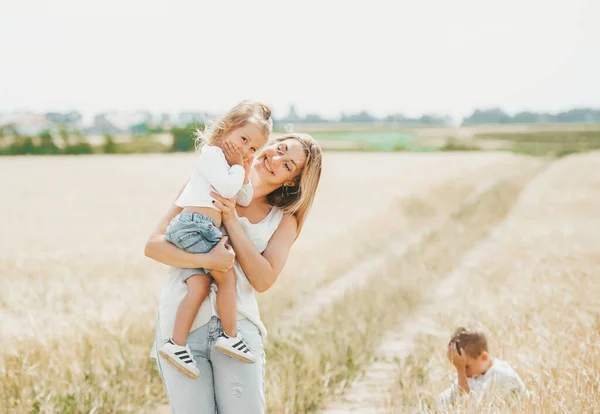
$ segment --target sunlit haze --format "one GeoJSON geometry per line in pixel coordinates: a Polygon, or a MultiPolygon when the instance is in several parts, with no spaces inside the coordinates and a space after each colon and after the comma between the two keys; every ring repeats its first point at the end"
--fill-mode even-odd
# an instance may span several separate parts
{"type": "Polygon", "coordinates": [[[367,2],[317,1],[288,2],[260,1],[194,2],[190,1],[128,0],[82,1],[69,0],[7,1],[0,6],[0,113],[21,110],[43,111],[76,109],[87,115],[99,111],[146,109],[155,112],[175,112],[183,110],[222,111],[244,98],[260,99],[273,106],[276,115],[283,115],[293,103],[301,114],[316,113],[329,117],[365,109],[378,116],[399,112],[410,116],[433,113],[462,117],[474,109],[498,106],[510,112],[521,110],[557,111],[579,106],[600,106],[600,24],[600,3],[592,0],[512,0],[489,2],[475,0],[398,2],[372,0],[367,2]]]}

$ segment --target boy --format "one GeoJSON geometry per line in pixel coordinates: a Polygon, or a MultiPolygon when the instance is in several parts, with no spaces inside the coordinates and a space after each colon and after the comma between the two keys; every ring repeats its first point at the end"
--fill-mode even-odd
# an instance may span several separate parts
{"type": "Polygon", "coordinates": [[[456,382],[439,396],[439,403],[443,406],[447,406],[453,403],[463,396],[474,396],[476,403],[481,402],[484,397],[492,395],[502,397],[508,394],[518,395],[527,393],[524,384],[518,375],[508,363],[499,359],[491,357],[488,352],[488,346],[486,337],[482,332],[472,331],[462,327],[457,329],[451,338],[448,345],[447,356],[456,369],[458,377],[456,382]]]}

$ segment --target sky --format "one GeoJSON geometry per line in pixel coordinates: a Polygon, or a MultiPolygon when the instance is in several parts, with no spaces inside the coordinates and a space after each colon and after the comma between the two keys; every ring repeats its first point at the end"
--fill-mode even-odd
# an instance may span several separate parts
{"type": "Polygon", "coordinates": [[[184,110],[223,112],[242,99],[257,99],[271,105],[276,116],[284,116],[290,104],[294,104],[300,114],[315,113],[330,117],[364,109],[380,117],[393,112],[415,117],[424,113],[447,114],[458,119],[478,108],[502,107],[511,113],[522,110],[557,111],[583,106],[600,107],[600,2],[593,0],[513,0],[327,1],[267,1],[93,0],[2,0],[0,7],[0,112],[78,110],[87,115],[103,111],[148,109],[153,112],[175,113],[184,110]]]}

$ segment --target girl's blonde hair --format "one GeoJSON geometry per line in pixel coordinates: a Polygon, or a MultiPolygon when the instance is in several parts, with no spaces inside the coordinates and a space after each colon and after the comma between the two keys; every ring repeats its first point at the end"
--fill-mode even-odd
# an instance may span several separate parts
{"type": "Polygon", "coordinates": [[[251,122],[258,126],[263,132],[265,137],[269,137],[272,132],[273,126],[270,107],[256,101],[246,100],[239,103],[220,118],[213,122],[207,122],[203,130],[197,129],[194,135],[196,147],[199,150],[204,144],[213,145],[219,145],[223,136],[234,130],[242,127],[251,122]]]}
{"type": "Polygon", "coordinates": [[[282,209],[287,213],[295,215],[298,222],[297,236],[300,233],[314,200],[320,179],[322,168],[322,150],[318,143],[310,135],[301,133],[288,133],[277,138],[274,142],[281,142],[290,139],[294,139],[302,145],[306,157],[306,161],[302,170],[294,179],[294,186],[288,186],[283,185],[266,196],[267,202],[271,205],[282,209]]]}

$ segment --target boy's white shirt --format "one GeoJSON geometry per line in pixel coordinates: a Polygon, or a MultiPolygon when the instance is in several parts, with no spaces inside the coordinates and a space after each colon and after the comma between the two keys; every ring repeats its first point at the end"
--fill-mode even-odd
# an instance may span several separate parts
{"type": "Polygon", "coordinates": [[[253,196],[253,191],[251,183],[244,184],[245,172],[244,168],[239,165],[229,165],[222,149],[215,146],[204,145],[196,162],[194,170],[189,181],[175,203],[178,207],[206,207],[217,209],[212,202],[213,198],[209,194],[213,190],[225,198],[231,198],[237,195],[237,204],[243,206],[247,206],[251,203],[253,196]]]}
{"type": "Polygon", "coordinates": [[[514,392],[527,395],[528,393],[522,380],[513,368],[505,361],[493,358],[493,363],[489,370],[484,374],[480,376],[466,379],[470,389],[470,394],[461,393],[458,384],[458,380],[455,380],[451,387],[450,387],[440,394],[438,398],[438,403],[443,406],[447,406],[455,402],[457,398],[474,398],[477,404],[481,402],[486,396],[495,395],[502,397],[506,396],[514,392]]]}

